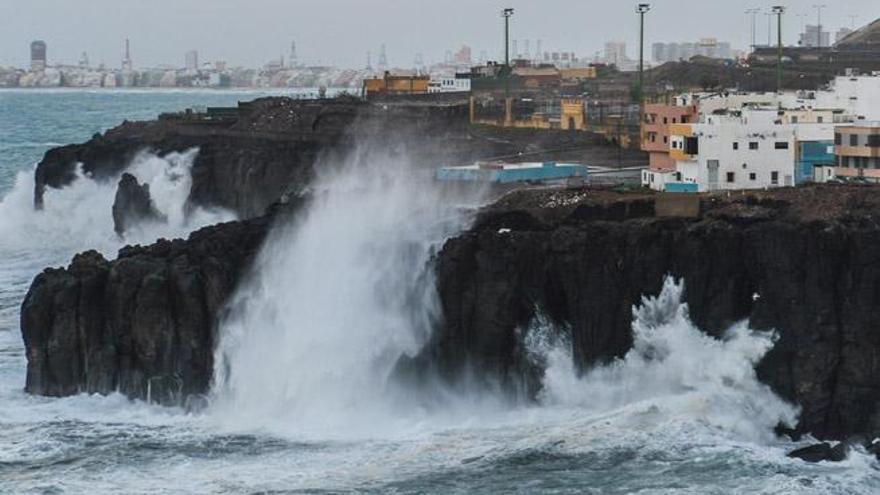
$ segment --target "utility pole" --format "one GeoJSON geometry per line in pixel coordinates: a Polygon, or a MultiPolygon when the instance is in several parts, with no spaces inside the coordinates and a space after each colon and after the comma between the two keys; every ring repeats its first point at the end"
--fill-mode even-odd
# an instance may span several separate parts
{"type": "Polygon", "coordinates": [[[827,5],[823,4],[816,4],[812,6],[817,10],[817,44],[816,42],[818,48],[822,48],[822,26],[821,13],[824,8],[827,8],[827,5]]]}
{"type": "Polygon", "coordinates": [[[645,14],[650,11],[651,5],[647,3],[639,3],[636,10],[640,18],[640,35],[639,60],[638,97],[640,107],[641,107],[644,99],[643,89],[644,83],[644,22],[645,14]]]}
{"type": "Polygon", "coordinates": [[[506,67],[509,67],[510,60],[509,55],[509,27],[510,17],[512,17],[514,13],[514,8],[504,8],[502,12],[502,17],[504,18],[505,38],[504,42],[505,64],[506,67]]]}
{"type": "Polygon", "coordinates": [[[766,13],[764,14],[767,19],[767,46],[768,48],[772,46],[772,21],[773,13],[766,13]]]}
{"type": "Polygon", "coordinates": [[[777,26],[778,41],[777,46],[777,93],[782,92],[783,71],[782,67],[783,51],[782,28],[782,16],[785,11],[785,6],[774,6],[772,9],[773,13],[777,16],[778,25],[777,26]]]}
{"type": "Polygon", "coordinates": [[[752,52],[756,51],[755,50],[756,44],[756,17],[759,12],[760,14],[760,9],[755,8],[745,10],[746,14],[751,16],[751,44],[752,52]]]}

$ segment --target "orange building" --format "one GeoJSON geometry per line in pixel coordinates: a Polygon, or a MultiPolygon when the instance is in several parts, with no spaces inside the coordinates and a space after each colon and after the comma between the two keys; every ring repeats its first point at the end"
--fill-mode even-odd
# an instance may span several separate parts
{"type": "Polygon", "coordinates": [[[430,80],[430,76],[412,75],[394,75],[386,71],[383,77],[366,79],[363,82],[363,92],[366,97],[382,95],[421,94],[427,94],[430,80]]]}
{"type": "Polygon", "coordinates": [[[692,123],[696,120],[698,113],[698,107],[691,101],[677,101],[672,104],[666,103],[654,103],[645,105],[643,121],[641,127],[642,150],[649,153],[649,168],[654,171],[667,171],[675,169],[675,161],[670,155],[670,126],[678,124],[685,124],[692,123]]]}

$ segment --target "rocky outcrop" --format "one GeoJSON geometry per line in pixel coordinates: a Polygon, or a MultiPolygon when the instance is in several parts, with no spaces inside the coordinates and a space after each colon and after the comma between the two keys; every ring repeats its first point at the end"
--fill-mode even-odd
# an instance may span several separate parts
{"type": "MultiPolygon", "coordinates": [[[[367,145],[404,157],[415,167],[434,168],[440,164],[470,163],[478,159],[504,156],[538,160],[558,156],[562,159],[588,159],[594,165],[613,164],[621,157],[598,137],[585,133],[472,128],[468,122],[468,108],[465,103],[411,99],[370,102],[348,97],[325,100],[294,100],[287,98],[265,98],[239,105],[237,109],[204,114],[183,113],[162,116],[157,121],[125,123],[84,143],[50,150],[36,168],[34,205],[42,207],[46,188],[61,188],[76,178],[77,167],[92,180],[116,180],[138,153],[147,150],[160,155],[199,148],[191,172],[193,178],[189,200],[193,205],[222,208],[236,213],[239,218],[252,218],[263,214],[269,206],[286,196],[297,195],[308,187],[317,167],[343,161],[352,150],[367,145]]],[[[645,163],[645,154],[625,152],[629,165],[645,163]]]]}
{"type": "Polygon", "coordinates": [[[114,225],[114,230],[118,235],[122,235],[129,229],[143,222],[149,222],[164,221],[163,216],[155,207],[151,198],[148,184],[139,184],[134,176],[128,173],[124,173],[120,179],[112,208],[112,214],[114,225]]]}
{"type": "Polygon", "coordinates": [[[730,324],[747,318],[754,329],[775,330],[780,339],[758,367],[759,377],[777,393],[803,409],[795,433],[810,432],[821,438],[844,438],[856,432],[875,437],[880,430],[880,338],[876,329],[880,313],[880,198],[876,188],[826,187],[703,196],[697,218],[657,216],[654,195],[586,191],[531,191],[515,193],[484,212],[471,230],[447,242],[437,260],[438,287],[446,320],[420,355],[400,363],[399,372],[410,377],[436,372],[451,382],[476,369],[478,378],[514,391],[537,391],[542,371],[534,369],[524,350],[520,332],[539,311],[570,328],[575,361],[582,370],[623,355],[631,348],[631,309],[643,295],[659,293],[664,278],[670,274],[684,279],[691,317],[702,330],[719,337],[730,324]]]}
{"type": "Polygon", "coordinates": [[[797,449],[789,453],[787,457],[797,458],[808,462],[815,463],[824,461],[835,462],[839,462],[845,460],[848,455],[849,448],[843,441],[834,446],[825,442],[797,449]]]}
{"type": "Polygon", "coordinates": [[[207,390],[213,371],[213,356],[216,322],[226,302],[259,248],[274,218],[293,209],[290,204],[280,212],[250,220],[217,225],[197,231],[186,240],[160,241],[149,247],[128,247],[121,250],[117,260],[108,261],[95,251],[77,255],[67,269],[49,269],[36,277],[22,305],[21,326],[28,359],[26,390],[30,393],[52,396],[65,396],[83,392],[106,394],[117,391],[134,398],[148,399],[165,404],[179,404],[207,390]]]}

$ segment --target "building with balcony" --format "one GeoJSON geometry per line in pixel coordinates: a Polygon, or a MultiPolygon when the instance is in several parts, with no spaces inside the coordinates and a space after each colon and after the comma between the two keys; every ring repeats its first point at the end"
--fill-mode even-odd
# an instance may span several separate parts
{"type": "Polygon", "coordinates": [[[649,153],[649,170],[660,171],[675,169],[675,161],[670,157],[669,136],[669,129],[671,125],[692,123],[696,121],[698,112],[697,107],[692,98],[686,96],[674,97],[671,101],[660,103],[650,103],[645,105],[641,136],[642,140],[641,149],[649,153]]]}
{"type": "Polygon", "coordinates": [[[825,174],[825,179],[834,177],[838,178],[866,180],[872,182],[880,182],[880,122],[862,122],[846,125],[840,125],[835,128],[834,145],[837,162],[832,174],[825,174]]]}

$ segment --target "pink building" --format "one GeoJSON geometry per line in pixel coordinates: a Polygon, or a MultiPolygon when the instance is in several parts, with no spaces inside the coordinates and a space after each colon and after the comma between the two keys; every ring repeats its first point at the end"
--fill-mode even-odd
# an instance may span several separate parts
{"type": "Polygon", "coordinates": [[[677,101],[673,104],[665,103],[656,103],[646,104],[644,112],[645,117],[641,130],[642,142],[641,149],[649,153],[649,168],[653,171],[667,171],[675,169],[675,161],[670,157],[669,148],[669,125],[692,123],[696,120],[698,113],[697,106],[691,101],[677,101]]]}

